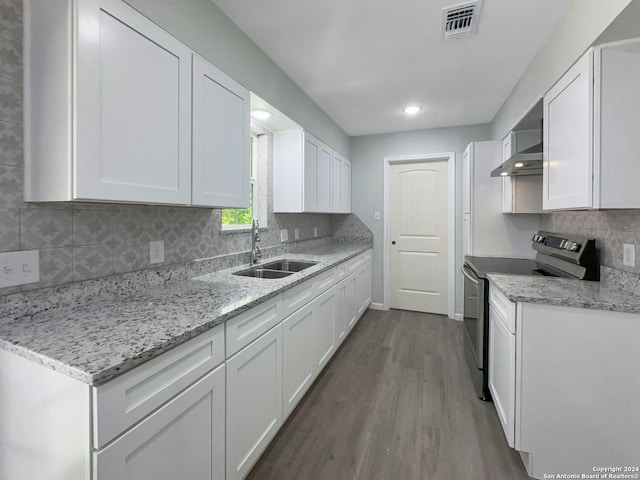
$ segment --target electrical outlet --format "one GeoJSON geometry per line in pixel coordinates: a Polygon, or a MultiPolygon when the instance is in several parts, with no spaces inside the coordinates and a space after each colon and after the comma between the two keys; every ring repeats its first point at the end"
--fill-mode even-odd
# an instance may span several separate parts
{"type": "Polygon", "coordinates": [[[0,254],[0,288],[40,282],[39,261],[39,250],[28,251],[6,252],[0,254]]]}
{"type": "Polygon", "coordinates": [[[150,264],[163,263],[164,261],[164,243],[163,239],[158,241],[150,241],[150,264]]]}
{"type": "Polygon", "coordinates": [[[623,244],[623,265],[630,267],[635,267],[635,244],[623,244]]]}
{"type": "Polygon", "coordinates": [[[287,242],[288,240],[288,230],[286,229],[281,229],[280,232],[281,243],[287,242]]]}
{"type": "Polygon", "coordinates": [[[299,240],[299,230],[300,229],[296,228],[294,230],[294,238],[295,240],[299,240]]]}
{"type": "Polygon", "coordinates": [[[317,227],[314,227],[314,237],[318,237],[318,231],[317,227]]]}

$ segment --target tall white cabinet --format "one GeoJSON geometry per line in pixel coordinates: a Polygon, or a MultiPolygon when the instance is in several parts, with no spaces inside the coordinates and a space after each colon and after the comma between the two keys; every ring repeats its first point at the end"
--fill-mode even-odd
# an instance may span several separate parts
{"type": "Polygon", "coordinates": [[[640,198],[637,194],[637,179],[640,174],[640,164],[637,160],[637,153],[640,149],[640,140],[635,127],[639,122],[640,98],[637,93],[637,87],[640,82],[640,38],[598,46],[590,50],[574,64],[571,68],[544,97],[544,124],[543,205],[546,210],[614,208],[640,208],[640,198]]]}
{"type": "Polygon", "coordinates": [[[249,172],[248,140],[249,136],[249,92],[213,66],[196,56],[191,49],[120,0],[25,0],[25,200],[38,202],[79,201],[242,207],[248,206],[249,172]]]}
{"type": "Polygon", "coordinates": [[[540,223],[538,215],[503,215],[502,210],[503,205],[502,190],[502,179],[489,176],[491,172],[502,159],[502,143],[497,141],[471,142],[463,154],[463,255],[533,257],[533,252],[530,247],[531,236],[539,229],[540,223]]]}

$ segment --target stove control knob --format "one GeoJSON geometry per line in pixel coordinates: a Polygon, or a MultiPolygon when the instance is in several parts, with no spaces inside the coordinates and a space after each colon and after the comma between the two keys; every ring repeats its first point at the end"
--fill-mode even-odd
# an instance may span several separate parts
{"type": "Polygon", "coordinates": [[[579,250],[581,247],[581,245],[577,243],[573,242],[571,246],[571,251],[575,252],[579,250]]]}
{"type": "Polygon", "coordinates": [[[561,249],[566,249],[568,241],[567,243],[567,241],[563,239],[564,240],[561,240],[559,247],[561,249]]]}
{"type": "Polygon", "coordinates": [[[538,240],[539,235],[538,234],[534,234],[532,238],[533,243],[534,242],[537,242],[538,240]]]}

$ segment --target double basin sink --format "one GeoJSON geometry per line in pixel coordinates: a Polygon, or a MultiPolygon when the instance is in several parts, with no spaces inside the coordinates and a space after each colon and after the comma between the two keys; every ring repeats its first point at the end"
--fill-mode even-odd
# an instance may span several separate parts
{"type": "Polygon", "coordinates": [[[285,259],[268,263],[233,273],[234,275],[257,278],[274,279],[283,278],[298,272],[315,265],[317,262],[290,260],[285,259]]]}

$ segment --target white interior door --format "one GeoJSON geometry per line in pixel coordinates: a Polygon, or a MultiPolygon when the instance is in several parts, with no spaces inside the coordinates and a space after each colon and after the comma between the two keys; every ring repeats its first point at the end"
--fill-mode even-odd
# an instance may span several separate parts
{"type": "Polygon", "coordinates": [[[448,164],[446,160],[424,162],[390,164],[389,230],[390,307],[400,309],[441,314],[447,314],[448,292],[448,164]]]}

